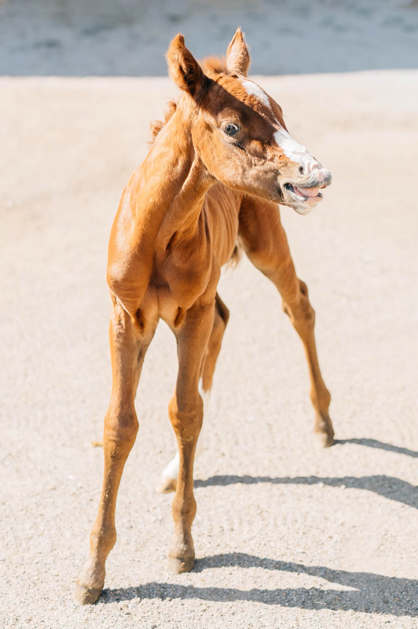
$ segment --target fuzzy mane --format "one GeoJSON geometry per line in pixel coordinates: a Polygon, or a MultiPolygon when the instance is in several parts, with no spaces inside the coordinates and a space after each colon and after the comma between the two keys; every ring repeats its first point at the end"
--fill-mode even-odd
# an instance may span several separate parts
{"type": "Polygon", "coordinates": [[[156,120],[150,122],[150,126],[152,137],[150,144],[152,144],[155,140],[158,135],[164,127],[167,124],[174,114],[177,108],[177,102],[172,99],[167,104],[164,113],[164,121],[156,120]]]}

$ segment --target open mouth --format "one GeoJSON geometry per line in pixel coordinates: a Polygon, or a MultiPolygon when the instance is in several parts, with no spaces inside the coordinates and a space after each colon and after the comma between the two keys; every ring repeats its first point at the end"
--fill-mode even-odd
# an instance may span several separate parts
{"type": "Polygon", "coordinates": [[[300,201],[305,202],[313,201],[317,202],[323,198],[321,193],[319,191],[321,187],[297,187],[289,183],[284,185],[284,187],[293,196],[300,201]]]}

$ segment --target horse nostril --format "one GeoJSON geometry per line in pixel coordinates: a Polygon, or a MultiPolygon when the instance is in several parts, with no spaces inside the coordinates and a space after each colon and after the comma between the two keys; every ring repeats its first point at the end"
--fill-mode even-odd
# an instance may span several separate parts
{"type": "Polygon", "coordinates": [[[304,167],[302,166],[300,166],[299,169],[300,174],[303,174],[304,172],[304,167]]]}
{"type": "Polygon", "coordinates": [[[324,178],[324,185],[330,185],[332,182],[332,175],[330,171],[325,171],[324,178]]]}

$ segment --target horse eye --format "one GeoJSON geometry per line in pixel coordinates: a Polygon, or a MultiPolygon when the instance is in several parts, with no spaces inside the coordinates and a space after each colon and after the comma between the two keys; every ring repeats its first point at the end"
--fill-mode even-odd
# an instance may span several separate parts
{"type": "Polygon", "coordinates": [[[239,132],[239,127],[235,124],[229,123],[231,124],[226,125],[223,130],[227,135],[232,136],[239,132]]]}

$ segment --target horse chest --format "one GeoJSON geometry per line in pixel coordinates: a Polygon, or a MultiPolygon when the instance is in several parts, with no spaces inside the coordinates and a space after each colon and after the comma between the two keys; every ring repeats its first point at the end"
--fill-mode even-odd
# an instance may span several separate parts
{"type": "Polygon", "coordinates": [[[163,266],[161,276],[166,287],[162,288],[163,291],[169,291],[171,298],[181,307],[187,309],[191,307],[198,297],[204,293],[210,282],[212,271],[212,256],[191,255],[187,255],[183,252],[173,252],[167,258],[163,266]]]}

